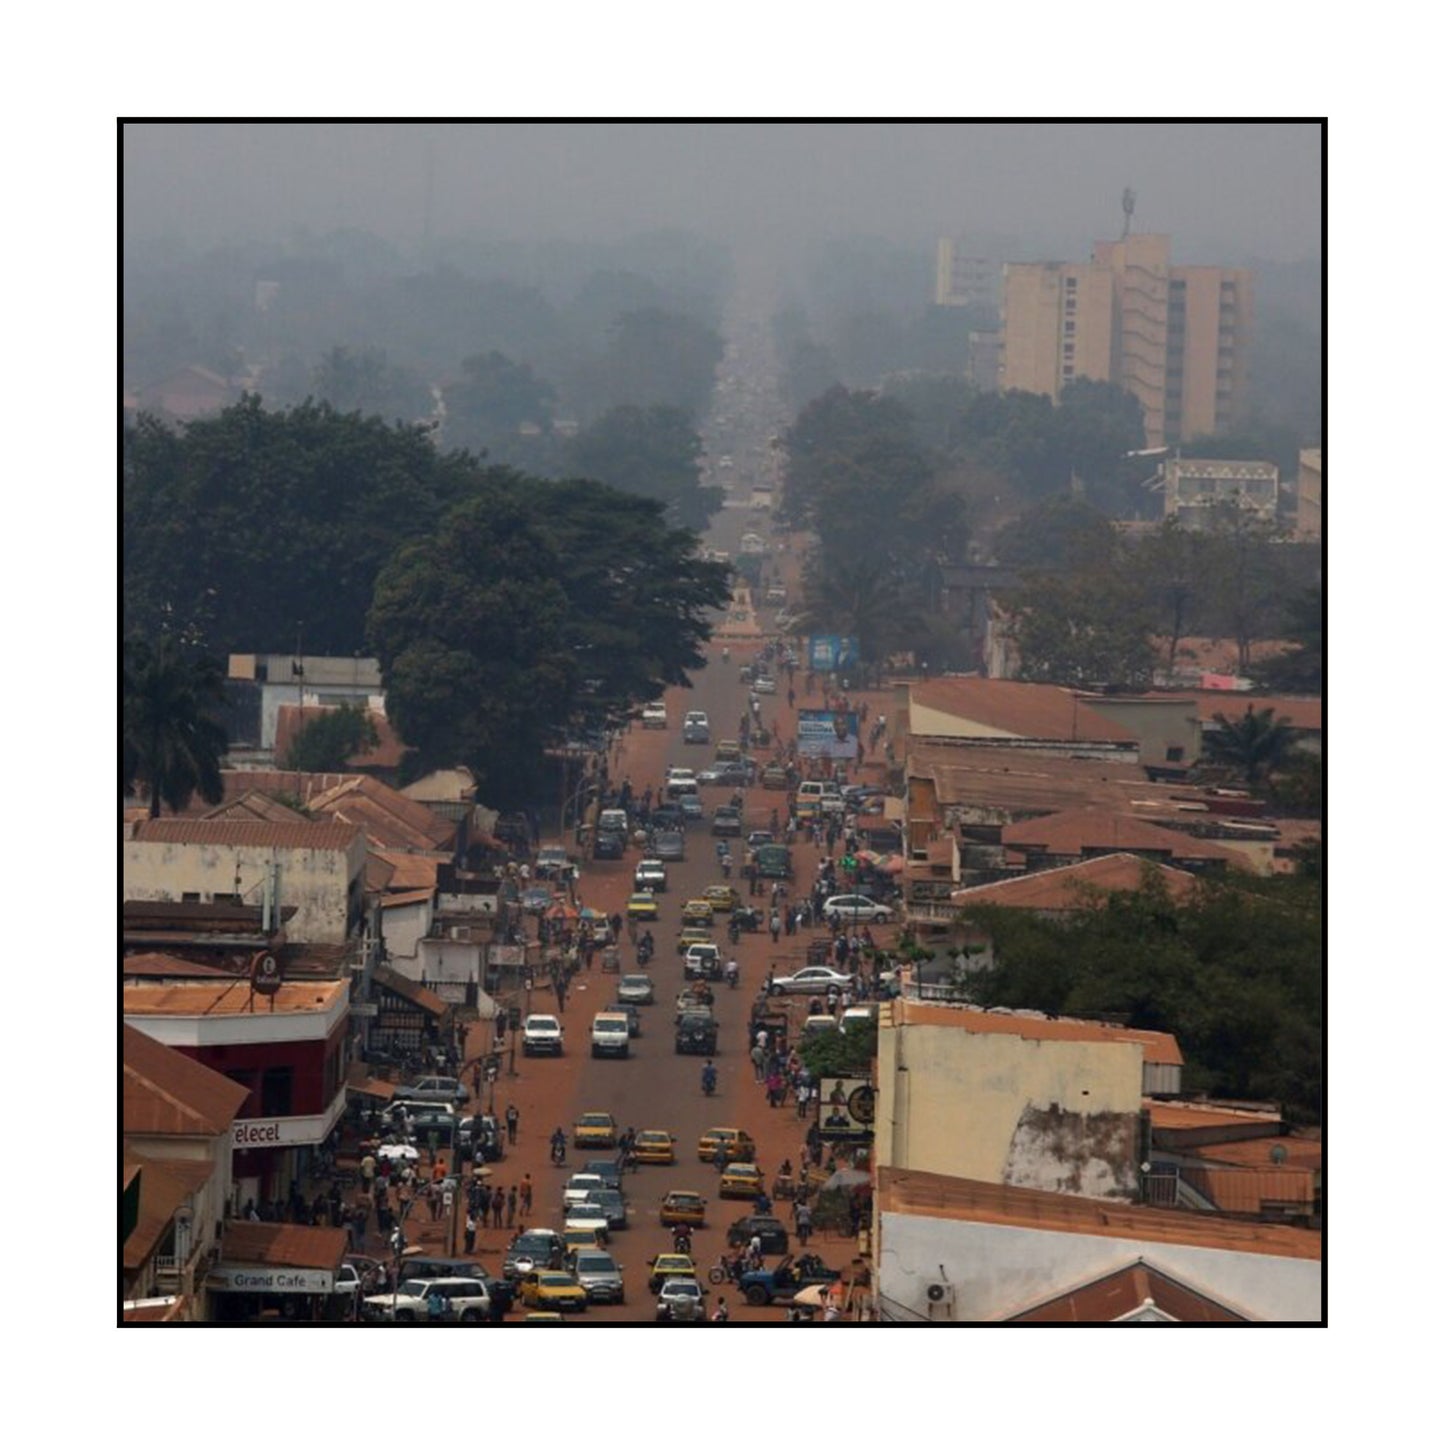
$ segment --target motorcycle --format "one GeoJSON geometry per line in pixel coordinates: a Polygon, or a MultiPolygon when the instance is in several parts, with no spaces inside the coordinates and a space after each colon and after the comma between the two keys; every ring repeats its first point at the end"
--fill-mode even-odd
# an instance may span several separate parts
{"type": "Polygon", "coordinates": [[[730,943],[736,945],[739,943],[741,935],[741,928],[735,918],[728,923],[727,933],[730,943]]]}
{"type": "Polygon", "coordinates": [[[690,1255],[692,1239],[691,1232],[684,1226],[675,1232],[673,1240],[674,1253],[690,1255]]]}
{"type": "Polygon", "coordinates": [[[742,1259],[734,1260],[723,1254],[714,1266],[709,1269],[708,1279],[711,1284],[720,1285],[729,1282],[736,1284],[740,1281],[743,1271],[742,1259]]]}
{"type": "Polygon", "coordinates": [[[564,1138],[554,1137],[551,1142],[550,1150],[551,1162],[558,1167],[566,1164],[566,1144],[564,1138]]]}
{"type": "Polygon", "coordinates": [[[654,950],[654,944],[649,933],[643,937],[638,944],[637,949],[638,962],[640,967],[646,967],[653,956],[654,950]]]}
{"type": "Polygon", "coordinates": [[[739,971],[736,960],[730,960],[725,969],[728,986],[735,989],[739,983],[739,971]]]}

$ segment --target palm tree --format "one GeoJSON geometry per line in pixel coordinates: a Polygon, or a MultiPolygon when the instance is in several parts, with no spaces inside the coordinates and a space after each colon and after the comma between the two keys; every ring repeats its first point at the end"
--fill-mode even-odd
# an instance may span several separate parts
{"type": "Polygon", "coordinates": [[[187,655],[173,636],[166,634],[154,645],[138,637],[127,641],[124,648],[122,739],[123,790],[129,793],[139,784],[149,791],[149,816],[159,817],[162,801],[174,812],[182,810],[196,791],[208,802],[219,803],[224,795],[219,766],[227,748],[226,732],[216,717],[225,696],[221,668],[215,659],[202,653],[187,655]]]}
{"type": "Polygon", "coordinates": [[[1273,708],[1263,708],[1257,714],[1251,704],[1242,718],[1233,723],[1217,712],[1213,717],[1219,729],[1204,735],[1204,750],[1209,761],[1221,764],[1241,774],[1251,787],[1266,779],[1286,761],[1293,749],[1294,735],[1287,717],[1275,722],[1273,708]]]}

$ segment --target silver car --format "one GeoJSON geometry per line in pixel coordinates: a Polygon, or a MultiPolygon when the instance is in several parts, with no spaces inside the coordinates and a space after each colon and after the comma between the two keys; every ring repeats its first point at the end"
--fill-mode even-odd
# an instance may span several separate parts
{"type": "Polygon", "coordinates": [[[617,992],[620,1001],[635,1004],[652,1004],[655,999],[655,986],[652,978],[646,974],[629,974],[620,976],[617,992]]]}
{"type": "Polygon", "coordinates": [[[576,1252],[573,1271],[578,1282],[585,1292],[589,1303],[606,1302],[625,1303],[625,1289],[621,1268],[607,1251],[582,1249],[576,1252]]]}
{"type": "Polygon", "coordinates": [[[673,1278],[664,1283],[659,1294],[656,1307],[657,1320],[672,1322],[701,1322],[706,1320],[705,1290],[695,1279],[673,1278]]]}

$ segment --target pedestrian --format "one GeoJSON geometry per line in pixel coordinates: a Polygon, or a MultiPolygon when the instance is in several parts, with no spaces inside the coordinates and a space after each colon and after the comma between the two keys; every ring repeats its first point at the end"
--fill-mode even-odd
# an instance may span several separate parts
{"type": "Polygon", "coordinates": [[[473,1253],[475,1247],[477,1227],[476,1220],[470,1209],[466,1215],[464,1225],[464,1249],[467,1254],[473,1253]]]}
{"type": "Polygon", "coordinates": [[[477,1201],[477,1212],[482,1229],[486,1227],[491,1205],[491,1188],[484,1183],[479,1186],[477,1201]]]}
{"type": "Polygon", "coordinates": [[[795,1229],[799,1244],[805,1246],[811,1237],[812,1227],[812,1216],[810,1206],[805,1203],[797,1206],[795,1213],[795,1229]]]}
{"type": "Polygon", "coordinates": [[[781,922],[778,910],[775,907],[771,912],[769,922],[769,929],[774,945],[778,942],[781,929],[781,922]]]}
{"type": "Polygon", "coordinates": [[[796,1087],[797,1117],[801,1119],[805,1117],[810,1094],[809,1085],[799,1082],[796,1087]]]}
{"type": "Polygon", "coordinates": [[[524,1173],[520,1187],[520,1196],[521,1214],[523,1218],[530,1216],[532,1209],[532,1200],[533,1188],[530,1173],[524,1173]]]}
{"type": "Polygon", "coordinates": [[[493,1192],[492,1203],[493,1223],[496,1228],[502,1228],[505,1200],[503,1191],[500,1185],[493,1192]]]}
{"type": "Polygon", "coordinates": [[[749,1053],[755,1070],[755,1081],[762,1082],[765,1076],[766,1050],[760,1045],[755,1045],[749,1053]]]}
{"type": "Polygon", "coordinates": [[[506,1207],[506,1222],[509,1229],[513,1227],[516,1216],[518,1204],[518,1188],[514,1184],[508,1191],[506,1207]]]}
{"type": "Polygon", "coordinates": [[[519,1120],[519,1111],[515,1103],[509,1103],[505,1113],[506,1125],[509,1145],[515,1145],[517,1141],[517,1135],[519,1120]]]}

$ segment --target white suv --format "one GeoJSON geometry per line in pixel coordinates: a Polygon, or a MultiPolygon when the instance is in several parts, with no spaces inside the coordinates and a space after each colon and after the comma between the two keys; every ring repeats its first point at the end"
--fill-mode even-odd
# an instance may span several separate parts
{"type": "Polygon", "coordinates": [[[643,728],[666,728],[668,724],[667,712],[664,703],[655,702],[645,705],[642,711],[641,720],[643,728]]]}
{"type": "Polygon", "coordinates": [[[523,1024],[523,1052],[525,1057],[540,1053],[553,1053],[560,1056],[563,1051],[563,1029],[555,1015],[533,1014],[527,1016],[523,1024]]]}

